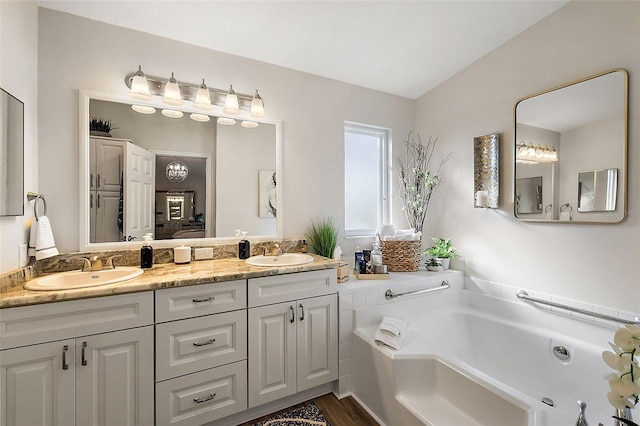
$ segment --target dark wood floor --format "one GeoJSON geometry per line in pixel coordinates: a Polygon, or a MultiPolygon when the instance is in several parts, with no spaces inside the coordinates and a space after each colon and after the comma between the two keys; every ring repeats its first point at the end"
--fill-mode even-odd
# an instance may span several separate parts
{"type": "Polygon", "coordinates": [[[257,422],[265,421],[271,417],[306,404],[311,401],[315,403],[332,426],[380,426],[377,422],[359,405],[355,399],[351,396],[338,400],[333,393],[330,393],[319,397],[262,417],[240,425],[238,426],[249,426],[257,422]]]}

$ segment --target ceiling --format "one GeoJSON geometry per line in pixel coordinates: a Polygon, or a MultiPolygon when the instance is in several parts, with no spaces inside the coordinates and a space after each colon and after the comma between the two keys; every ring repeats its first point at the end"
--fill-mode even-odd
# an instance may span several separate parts
{"type": "Polygon", "coordinates": [[[404,1],[398,0],[376,1],[273,1],[269,0],[247,1],[212,1],[170,0],[158,1],[36,0],[39,6],[153,34],[204,47],[301,71],[413,99],[417,98],[564,5],[569,0],[538,0],[404,1]]]}

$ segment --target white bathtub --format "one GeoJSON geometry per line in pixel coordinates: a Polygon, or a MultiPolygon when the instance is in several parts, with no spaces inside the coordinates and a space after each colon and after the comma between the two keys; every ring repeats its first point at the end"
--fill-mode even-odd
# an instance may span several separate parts
{"type": "Polygon", "coordinates": [[[586,417],[590,424],[612,425],[613,409],[607,401],[608,384],[605,377],[611,372],[601,359],[601,352],[608,348],[607,341],[612,339],[616,325],[607,326],[589,323],[535,308],[521,302],[501,300],[465,290],[446,290],[421,296],[415,296],[383,306],[357,311],[352,349],[353,393],[381,422],[389,426],[431,425],[438,426],[505,425],[550,426],[575,425],[578,415],[577,400],[587,402],[586,417]],[[373,344],[373,335],[383,315],[410,317],[410,330],[398,352],[373,344]],[[555,346],[564,346],[572,356],[563,362],[552,354],[555,346]],[[542,402],[543,398],[553,400],[553,407],[542,402]]]}

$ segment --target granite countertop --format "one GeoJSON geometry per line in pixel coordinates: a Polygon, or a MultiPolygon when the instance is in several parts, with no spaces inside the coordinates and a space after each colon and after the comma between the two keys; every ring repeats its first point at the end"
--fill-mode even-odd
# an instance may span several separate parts
{"type": "Polygon", "coordinates": [[[339,265],[337,261],[314,255],[314,262],[302,265],[279,267],[257,267],[248,265],[245,261],[234,258],[227,258],[211,260],[196,261],[183,265],[177,265],[172,263],[156,264],[150,269],[145,269],[143,275],[127,281],[113,284],[76,289],[48,291],[32,291],[24,289],[23,285],[12,288],[5,292],[0,293],[0,309],[19,306],[54,302],[145,291],[234,280],[269,276],[292,273],[335,268],[339,265]]]}

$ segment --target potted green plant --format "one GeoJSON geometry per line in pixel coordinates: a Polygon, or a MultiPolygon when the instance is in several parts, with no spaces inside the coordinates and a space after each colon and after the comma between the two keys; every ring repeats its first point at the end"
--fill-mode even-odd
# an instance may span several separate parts
{"type": "Polygon", "coordinates": [[[456,257],[456,249],[451,244],[450,238],[443,238],[431,237],[434,245],[426,250],[424,254],[427,255],[433,256],[441,262],[443,269],[449,269],[450,259],[456,257]]]}
{"type": "Polygon", "coordinates": [[[425,266],[427,270],[437,272],[442,270],[443,268],[442,263],[438,260],[434,258],[430,258],[425,262],[425,266]]]}
{"type": "Polygon", "coordinates": [[[90,134],[96,136],[104,136],[111,137],[110,131],[116,129],[109,120],[104,119],[97,117],[92,117],[89,122],[90,130],[90,134]]]}
{"type": "Polygon", "coordinates": [[[334,223],[332,217],[324,218],[317,221],[313,221],[307,230],[305,234],[308,244],[312,247],[316,254],[329,258],[332,258],[337,245],[338,237],[338,228],[334,223]]]}

